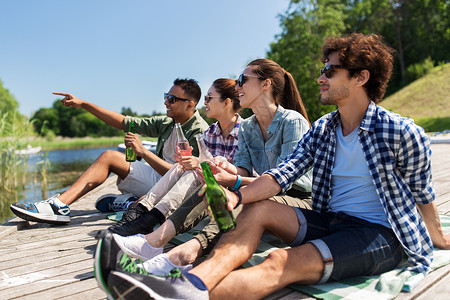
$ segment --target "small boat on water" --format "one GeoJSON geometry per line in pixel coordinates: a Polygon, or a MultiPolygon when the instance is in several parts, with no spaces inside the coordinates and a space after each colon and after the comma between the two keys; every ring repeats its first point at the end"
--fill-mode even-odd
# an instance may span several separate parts
{"type": "Polygon", "coordinates": [[[14,150],[14,153],[20,155],[30,155],[39,153],[41,151],[42,147],[38,146],[39,147],[33,147],[30,145],[26,145],[28,146],[24,149],[18,149],[14,150]]]}
{"type": "MultiPolygon", "coordinates": [[[[154,153],[155,153],[156,149],[156,146],[157,142],[155,141],[142,141],[143,146],[148,150],[154,153]]],[[[125,150],[126,148],[124,143],[122,143],[118,145],[117,150],[123,153],[125,153],[125,150]]]]}

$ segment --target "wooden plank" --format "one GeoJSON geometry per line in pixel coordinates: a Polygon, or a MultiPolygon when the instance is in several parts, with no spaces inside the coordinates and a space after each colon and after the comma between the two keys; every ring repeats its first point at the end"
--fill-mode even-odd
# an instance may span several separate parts
{"type": "Polygon", "coordinates": [[[24,296],[21,296],[20,299],[28,300],[34,300],[40,297],[43,299],[59,299],[64,298],[77,299],[81,299],[84,297],[89,297],[85,299],[102,299],[106,298],[106,293],[99,289],[96,280],[92,278],[87,280],[73,282],[62,285],[57,286],[53,288],[45,290],[24,296]]]}
{"type": "MultiPolygon", "coordinates": [[[[69,265],[79,263],[83,265],[89,265],[92,267],[93,263],[92,256],[87,255],[84,253],[77,253],[77,254],[68,256],[64,256],[56,259],[51,260],[50,264],[49,261],[37,261],[36,263],[28,265],[24,265],[8,269],[2,271],[3,278],[7,278],[18,277],[24,275],[36,273],[41,271],[46,274],[51,273],[55,275],[60,274],[64,274],[64,271],[69,265]]],[[[2,286],[6,286],[5,282],[10,282],[10,280],[2,280],[0,283],[0,291],[2,286]]]]}
{"type": "Polygon", "coordinates": [[[28,294],[30,290],[39,290],[49,288],[42,283],[47,281],[51,286],[55,286],[59,283],[64,284],[71,281],[76,281],[93,277],[93,260],[81,260],[81,261],[52,266],[52,267],[40,270],[36,270],[33,268],[17,276],[10,276],[6,275],[0,282],[0,295],[23,295],[28,294]],[[26,288],[23,287],[25,284],[26,288]]]}
{"type": "Polygon", "coordinates": [[[450,273],[447,273],[446,275],[442,277],[439,281],[433,285],[416,298],[418,300],[440,299],[444,299],[447,298],[443,295],[447,295],[448,298],[450,294],[450,284],[449,286],[450,278],[450,273]]]}

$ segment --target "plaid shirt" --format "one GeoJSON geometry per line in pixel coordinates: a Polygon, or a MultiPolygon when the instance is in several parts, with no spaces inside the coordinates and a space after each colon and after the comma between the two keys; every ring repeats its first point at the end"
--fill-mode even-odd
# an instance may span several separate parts
{"type": "MultiPolygon", "coordinates": [[[[415,203],[427,204],[433,201],[435,197],[431,176],[431,159],[430,139],[421,128],[414,124],[411,119],[404,118],[370,102],[358,131],[358,135],[368,166],[374,184],[388,221],[408,256],[408,260],[412,265],[411,271],[422,272],[429,272],[433,248],[431,240],[425,225],[416,207],[415,203]]],[[[336,127],[340,120],[338,110],[324,116],[315,122],[310,130],[304,136],[291,156],[275,168],[266,172],[274,177],[280,185],[284,194],[296,179],[312,166],[313,170],[312,194],[313,202],[313,209],[317,211],[327,211],[332,192],[331,183],[336,147],[336,127]]]]}
{"type": "Polygon", "coordinates": [[[225,139],[222,134],[222,130],[218,122],[211,124],[208,129],[203,132],[203,138],[206,146],[213,156],[223,156],[231,163],[233,160],[234,155],[238,147],[238,135],[239,129],[242,119],[239,114],[235,114],[237,115],[237,120],[234,127],[225,139]]]}

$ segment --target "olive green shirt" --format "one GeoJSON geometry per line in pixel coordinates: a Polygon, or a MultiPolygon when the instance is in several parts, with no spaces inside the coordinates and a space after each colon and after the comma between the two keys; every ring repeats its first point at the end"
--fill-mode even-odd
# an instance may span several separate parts
{"type": "MultiPolygon", "coordinates": [[[[172,118],[165,116],[155,116],[147,118],[142,118],[126,116],[123,122],[123,126],[124,132],[128,132],[130,122],[134,120],[135,132],[141,135],[158,138],[156,148],[156,155],[162,158],[162,150],[165,142],[170,135],[175,126],[175,122],[172,118]]],[[[195,136],[196,134],[201,133],[209,127],[205,120],[201,117],[197,110],[194,115],[184,123],[181,126],[184,134],[190,145],[193,149],[192,154],[198,157],[199,153],[198,147],[195,136]]]]}

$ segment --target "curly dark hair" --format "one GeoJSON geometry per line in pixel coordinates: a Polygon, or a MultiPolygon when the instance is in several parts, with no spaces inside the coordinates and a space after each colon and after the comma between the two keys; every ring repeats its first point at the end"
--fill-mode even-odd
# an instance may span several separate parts
{"type": "Polygon", "coordinates": [[[343,67],[348,69],[350,78],[362,70],[368,70],[370,74],[370,78],[364,86],[369,98],[376,103],[382,99],[386,91],[387,85],[392,73],[393,65],[393,57],[394,49],[385,44],[381,36],[374,34],[366,35],[359,33],[354,33],[350,35],[341,37],[333,37],[326,40],[322,48],[322,57],[321,61],[325,63],[332,52],[337,52],[340,63],[343,67]]]}

